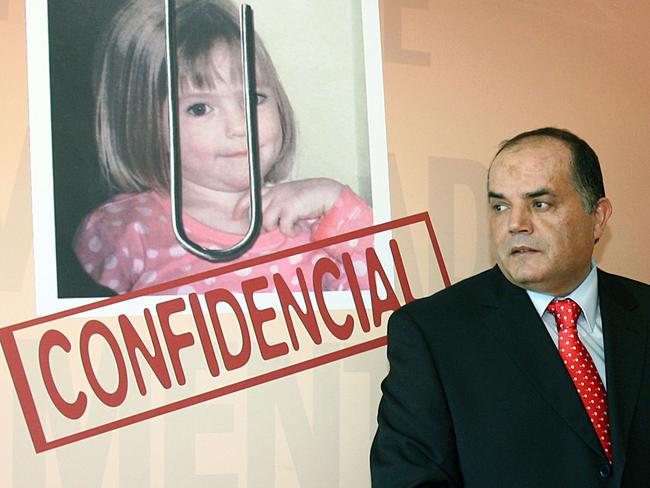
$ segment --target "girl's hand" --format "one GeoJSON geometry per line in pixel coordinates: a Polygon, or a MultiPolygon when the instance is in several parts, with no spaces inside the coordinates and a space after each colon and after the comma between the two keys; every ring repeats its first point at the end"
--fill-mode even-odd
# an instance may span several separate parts
{"type": "MultiPolygon", "coordinates": [[[[301,220],[314,219],[320,218],[331,208],[343,189],[343,185],[335,180],[324,178],[313,178],[283,183],[262,189],[263,229],[268,232],[277,228],[288,237],[294,237],[300,230],[297,225],[301,220]]],[[[233,218],[238,220],[242,218],[250,206],[250,199],[248,194],[238,201],[233,211],[233,218]]]]}

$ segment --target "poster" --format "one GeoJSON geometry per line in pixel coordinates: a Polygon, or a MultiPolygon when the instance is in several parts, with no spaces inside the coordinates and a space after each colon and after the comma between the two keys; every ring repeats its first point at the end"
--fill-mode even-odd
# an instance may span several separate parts
{"type": "MultiPolygon", "coordinates": [[[[335,181],[353,204],[332,206],[345,218],[371,213],[354,226],[336,226],[336,232],[319,233],[334,211],[307,220],[314,239],[292,241],[230,261],[177,267],[163,279],[146,279],[165,268],[151,268],[164,257],[185,257],[178,243],[163,241],[169,233],[170,209],[151,203],[167,200],[169,188],[155,187],[156,176],[166,171],[160,158],[147,187],[122,185],[128,167],[129,177],[147,179],[143,171],[133,169],[152,152],[165,153],[164,90],[159,87],[164,64],[161,5],[153,1],[81,3],[54,1],[28,3],[26,13],[29,83],[35,315],[1,329],[2,345],[17,400],[13,414],[25,423],[20,448],[42,460],[42,469],[16,470],[13,479],[64,486],[114,484],[124,486],[136,479],[153,486],[268,486],[356,484],[368,476],[345,451],[365,458],[373,428],[379,380],[385,372],[384,350],[387,318],[398,306],[449,283],[431,219],[423,212],[391,220],[378,2],[369,1],[328,3],[306,7],[299,2],[253,2],[257,34],[259,139],[263,174],[271,174],[285,161],[267,148],[284,154],[287,139],[295,138],[293,162],[281,179],[264,181],[269,193],[287,181],[335,181]],[[143,238],[129,243],[118,234],[115,245],[91,225],[99,213],[110,230],[132,229],[143,238]],[[110,273],[124,265],[141,276],[130,288],[120,288],[123,276],[110,273]],[[65,457],[92,467],[81,476],[65,457]],[[126,223],[128,204],[138,220],[126,223]],[[416,259],[413,242],[425,243],[416,259]],[[317,460],[333,455],[330,465],[317,460]],[[93,445],[107,450],[100,456],[93,445]]],[[[231,79],[240,82],[236,43],[218,31],[236,28],[235,11],[228,2],[179,2],[177,26],[181,67],[193,72],[180,75],[181,123],[194,128],[208,118],[220,144],[229,144],[242,107],[231,79]]],[[[199,141],[181,124],[181,143],[186,146],[183,188],[187,196],[196,154],[219,153],[210,164],[242,162],[242,156],[221,158],[220,147],[204,130],[199,141]]],[[[237,171],[217,171],[201,166],[208,176],[227,186],[237,171]]],[[[260,242],[280,233],[264,229],[260,242]]],[[[196,232],[198,220],[187,219],[188,230],[196,232]]]]}

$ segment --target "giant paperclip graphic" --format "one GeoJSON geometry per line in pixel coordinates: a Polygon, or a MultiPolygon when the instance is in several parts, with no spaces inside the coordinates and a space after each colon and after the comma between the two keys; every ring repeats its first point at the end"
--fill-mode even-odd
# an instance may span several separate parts
{"type": "Polygon", "coordinates": [[[257,101],[255,67],[255,52],[253,18],[253,12],[251,6],[243,3],[240,8],[240,29],[246,121],[247,143],[250,187],[250,224],[244,237],[236,244],[226,249],[207,249],[188,238],[183,224],[182,203],[182,163],[180,153],[180,143],[178,113],[178,78],[175,35],[175,0],[165,0],[166,16],[166,50],[169,127],[170,186],[171,190],[172,224],[175,237],[185,249],[202,258],[211,261],[223,261],[235,259],[247,251],[254,243],[259,235],[262,223],[261,176],[259,157],[257,114],[257,101]]]}

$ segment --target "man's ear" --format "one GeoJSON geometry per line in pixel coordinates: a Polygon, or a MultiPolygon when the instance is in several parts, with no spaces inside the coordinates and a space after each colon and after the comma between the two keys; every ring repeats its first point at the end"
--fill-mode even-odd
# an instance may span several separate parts
{"type": "Polygon", "coordinates": [[[594,220],[594,242],[597,243],[604,232],[607,223],[613,211],[613,208],[610,200],[605,197],[601,197],[597,202],[592,213],[594,220]]]}

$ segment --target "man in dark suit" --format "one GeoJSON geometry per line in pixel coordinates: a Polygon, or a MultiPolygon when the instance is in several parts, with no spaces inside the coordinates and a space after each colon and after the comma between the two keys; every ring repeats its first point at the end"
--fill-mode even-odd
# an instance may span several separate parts
{"type": "Polygon", "coordinates": [[[585,488],[596,487],[650,488],[650,286],[598,270],[592,262],[593,247],[602,235],[613,206],[605,196],[598,159],[587,143],[568,131],[546,128],[520,134],[504,143],[492,162],[488,176],[491,232],[498,266],[424,299],[414,301],[393,314],[388,325],[389,373],[383,383],[377,430],[370,456],[373,487],[585,488]]]}

